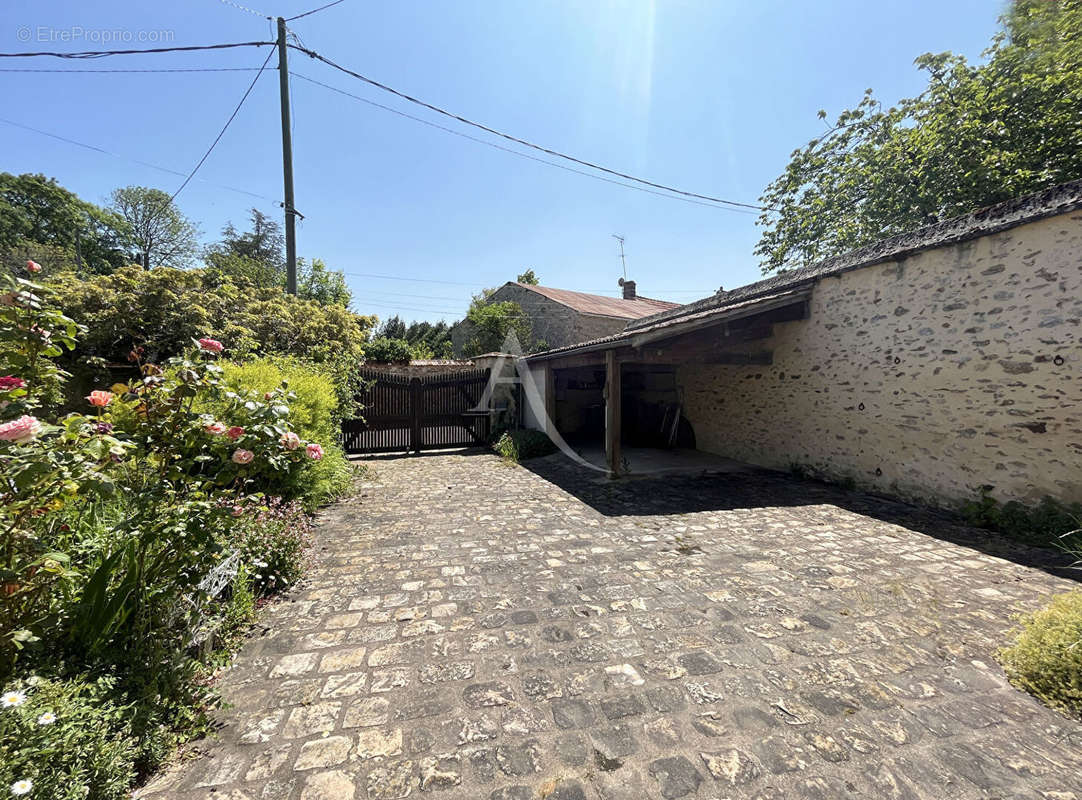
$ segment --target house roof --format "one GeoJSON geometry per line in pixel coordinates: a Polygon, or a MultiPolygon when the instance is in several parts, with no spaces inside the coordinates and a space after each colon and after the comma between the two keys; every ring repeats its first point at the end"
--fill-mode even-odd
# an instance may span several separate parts
{"type": "Polygon", "coordinates": [[[568,290],[514,282],[509,282],[504,286],[515,286],[532,291],[581,313],[621,318],[631,320],[652,315],[670,309],[678,308],[680,304],[642,297],[631,300],[585,293],[568,290]]]}
{"type": "Polygon", "coordinates": [[[795,301],[803,290],[822,278],[905,257],[927,250],[975,239],[1045,218],[1082,209],[1082,179],[985,208],[971,213],[879,241],[853,251],[794,270],[782,272],[766,279],[729,291],[719,290],[715,295],[631,321],[621,333],[528,356],[529,361],[577,351],[604,349],[639,335],[712,317],[728,317],[733,312],[774,303],[792,294],[795,301]]]}

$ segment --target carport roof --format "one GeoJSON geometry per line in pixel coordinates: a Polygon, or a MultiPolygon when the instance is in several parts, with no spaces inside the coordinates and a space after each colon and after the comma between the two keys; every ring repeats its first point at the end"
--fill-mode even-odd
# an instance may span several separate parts
{"type": "Polygon", "coordinates": [[[691,323],[752,313],[774,307],[788,295],[793,295],[793,302],[809,293],[812,286],[822,278],[889,261],[896,260],[921,252],[978,238],[1041,219],[1082,209],[1082,180],[1077,180],[876,242],[859,249],[794,270],[782,272],[763,280],[729,291],[720,290],[710,297],[630,321],[624,331],[609,336],[532,355],[527,358],[532,361],[630,344],[635,337],[691,323]]]}

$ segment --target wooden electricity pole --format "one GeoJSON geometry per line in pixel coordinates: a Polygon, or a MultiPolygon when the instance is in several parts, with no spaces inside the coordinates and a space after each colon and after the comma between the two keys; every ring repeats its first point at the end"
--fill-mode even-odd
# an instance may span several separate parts
{"type": "Polygon", "coordinates": [[[287,61],[286,27],[284,18],[278,16],[277,20],[279,63],[284,189],[285,231],[287,269],[287,291],[295,295],[297,291],[297,278],[294,195],[292,157],[290,101],[289,96],[289,77],[287,61]]]}

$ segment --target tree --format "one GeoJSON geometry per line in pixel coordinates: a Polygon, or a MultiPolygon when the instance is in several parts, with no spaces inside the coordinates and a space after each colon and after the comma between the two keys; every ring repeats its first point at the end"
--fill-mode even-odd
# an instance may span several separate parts
{"type": "Polygon", "coordinates": [[[525,272],[517,276],[516,281],[519,283],[530,285],[538,285],[539,281],[532,269],[527,269],[525,272]]]}
{"type": "MultiPolygon", "coordinates": [[[[284,252],[284,237],[279,223],[253,207],[250,211],[250,230],[239,233],[230,221],[223,230],[221,241],[206,250],[204,257],[208,270],[215,274],[227,277],[234,282],[258,288],[285,288],[287,284],[287,268],[284,252]]],[[[329,269],[321,259],[313,259],[309,262],[302,258],[297,258],[297,297],[309,299],[324,305],[350,306],[353,299],[343,272],[329,269]]]]}
{"type": "Polygon", "coordinates": [[[51,270],[69,268],[92,273],[108,273],[130,262],[130,232],[124,220],[112,212],[82,200],[52,179],[40,174],[16,174],[0,173],[0,253],[5,260],[24,265],[27,258],[38,260],[51,270]]]}
{"type": "Polygon", "coordinates": [[[988,205],[1082,177],[1082,62],[1082,0],[1015,0],[1001,20],[1003,30],[994,37],[983,64],[973,65],[951,53],[921,55],[914,63],[928,74],[928,85],[920,95],[885,109],[869,89],[855,108],[842,112],[826,133],[794,152],[785,172],[769,185],[760,199],[769,209],[758,220],[765,230],[756,248],[764,272],[794,268],[900,233],[988,205]]]}
{"type": "Polygon", "coordinates": [[[508,334],[513,333],[522,347],[527,349],[531,336],[531,327],[529,319],[519,304],[512,301],[492,301],[491,297],[495,289],[486,289],[473,298],[465,320],[469,327],[470,333],[463,350],[463,355],[472,356],[488,352],[496,352],[504,350],[508,334]]]}
{"type": "Polygon", "coordinates": [[[398,315],[394,315],[386,320],[376,329],[375,334],[376,338],[395,339],[406,340],[407,326],[398,315]]]}
{"type": "Polygon", "coordinates": [[[267,272],[280,277],[273,285],[285,285],[285,276],[284,235],[278,222],[255,208],[250,208],[251,230],[242,233],[237,231],[230,221],[223,230],[221,242],[213,249],[217,251],[245,257],[262,265],[267,272]]]}
{"type": "Polygon", "coordinates": [[[321,259],[315,258],[310,263],[305,263],[304,259],[298,259],[298,282],[297,293],[299,297],[317,302],[323,305],[336,305],[348,308],[352,301],[352,295],[346,283],[344,274],[339,271],[329,270],[321,259]]]}
{"type": "Polygon", "coordinates": [[[145,269],[158,266],[181,269],[190,266],[197,251],[198,228],[184,216],[168,194],[158,189],[136,186],[116,188],[111,195],[111,209],[127,223],[133,245],[137,248],[140,261],[145,269]]]}

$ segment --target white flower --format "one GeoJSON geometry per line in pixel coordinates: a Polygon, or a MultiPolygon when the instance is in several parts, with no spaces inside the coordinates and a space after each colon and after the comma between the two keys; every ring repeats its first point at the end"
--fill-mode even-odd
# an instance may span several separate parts
{"type": "Polygon", "coordinates": [[[16,782],[11,785],[10,790],[12,795],[20,796],[28,794],[33,789],[33,782],[27,778],[16,782]]]}
{"type": "Polygon", "coordinates": [[[49,711],[50,712],[45,712],[38,717],[37,724],[42,726],[49,725],[55,722],[57,718],[53,712],[49,711]]]}
{"type": "Polygon", "coordinates": [[[0,707],[7,708],[17,707],[23,704],[26,700],[26,696],[24,692],[18,691],[12,691],[0,696],[0,707]]]}

